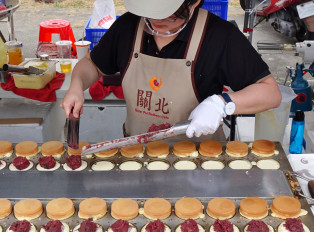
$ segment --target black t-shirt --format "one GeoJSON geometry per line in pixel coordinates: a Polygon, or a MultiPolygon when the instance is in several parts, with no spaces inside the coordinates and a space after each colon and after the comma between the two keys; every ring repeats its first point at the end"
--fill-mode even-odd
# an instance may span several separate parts
{"type": "MultiPolygon", "coordinates": [[[[267,64],[262,59],[246,38],[237,27],[213,14],[210,14],[208,21],[204,38],[195,67],[194,77],[195,85],[201,101],[202,100],[213,94],[217,94],[221,93],[224,85],[229,87],[234,91],[238,91],[249,85],[270,74],[267,64]]],[[[126,67],[129,59],[136,33],[135,32],[140,17],[128,12],[120,16],[100,40],[91,52],[91,59],[104,74],[113,74],[117,72],[124,73],[126,67]]],[[[175,40],[164,47],[159,51],[152,35],[144,32],[144,38],[142,52],[147,55],[164,58],[182,59],[196,15],[194,15],[184,30],[182,30],[175,40]]]]}

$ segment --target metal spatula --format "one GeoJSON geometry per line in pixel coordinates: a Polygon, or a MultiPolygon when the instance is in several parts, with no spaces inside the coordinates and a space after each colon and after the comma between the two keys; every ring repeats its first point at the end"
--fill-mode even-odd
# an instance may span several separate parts
{"type": "Polygon", "coordinates": [[[81,155],[85,155],[115,148],[118,148],[130,145],[147,143],[152,141],[161,140],[179,135],[184,134],[185,134],[186,131],[190,123],[190,121],[186,121],[184,122],[178,123],[171,127],[167,129],[142,134],[129,137],[112,140],[86,146],[83,147],[81,155]]]}
{"type": "Polygon", "coordinates": [[[28,68],[23,67],[25,66],[17,65],[13,65],[5,64],[3,65],[3,69],[4,71],[15,72],[22,72],[26,74],[34,74],[39,75],[45,72],[45,70],[39,69],[33,66],[29,66],[28,68]]]}
{"type": "Polygon", "coordinates": [[[73,115],[73,107],[70,114],[69,113],[69,118],[67,118],[66,125],[66,136],[67,140],[66,141],[68,146],[73,149],[78,149],[79,147],[79,130],[80,118],[75,118],[73,115]]]}

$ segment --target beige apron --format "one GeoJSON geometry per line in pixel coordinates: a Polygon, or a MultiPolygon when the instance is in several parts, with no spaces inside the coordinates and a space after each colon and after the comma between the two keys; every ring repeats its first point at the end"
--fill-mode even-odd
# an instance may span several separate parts
{"type": "MultiPolygon", "coordinates": [[[[122,85],[127,107],[127,118],[125,124],[125,133],[128,135],[134,135],[144,133],[148,131],[152,124],[158,125],[168,123],[172,125],[178,122],[186,121],[192,111],[199,103],[196,94],[194,79],[194,60],[196,60],[198,50],[201,45],[202,37],[207,17],[207,11],[200,9],[195,25],[193,34],[187,46],[185,59],[167,59],[149,56],[141,53],[141,47],[144,27],[145,25],[143,18],[140,22],[138,28],[131,60],[123,76],[122,85]]],[[[218,139],[214,133],[216,140],[226,140],[221,127],[218,139]]],[[[212,139],[212,134],[205,139],[212,139]]]]}

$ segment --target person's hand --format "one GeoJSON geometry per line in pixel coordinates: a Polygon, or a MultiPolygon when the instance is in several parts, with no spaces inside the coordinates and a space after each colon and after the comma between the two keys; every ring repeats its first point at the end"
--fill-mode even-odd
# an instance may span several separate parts
{"type": "Polygon", "coordinates": [[[186,132],[186,136],[190,138],[194,136],[199,137],[202,135],[212,134],[216,131],[220,124],[222,118],[226,116],[224,109],[225,109],[225,103],[220,97],[216,95],[212,95],[200,103],[190,114],[189,119],[191,122],[186,132]]]}
{"type": "Polygon", "coordinates": [[[73,107],[73,115],[75,118],[79,118],[79,115],[83,113],[83,108],[84,98],[83,91],[69,89],[63,99],[60,105],[60,107],[64,109],[66,117],[67,118],[68,118],[70,113],[73,107]]]}

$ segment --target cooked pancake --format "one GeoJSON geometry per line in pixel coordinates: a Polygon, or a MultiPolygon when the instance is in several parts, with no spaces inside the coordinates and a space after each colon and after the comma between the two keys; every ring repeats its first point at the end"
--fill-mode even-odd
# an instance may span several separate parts
{"type": "Polygon", "coordinates": [[[194,198],[184,197],[186,198],[182,198],[175,203],[175,213],[179,218],[186,219],[191,219],[204,218],[203,209],[204,208],[202,204],[198,199],[194,198]]]}
{"type": "Polygon", "coordinates": [[[23,156],[27,158],[29,158],[33,157],[37,155],[39,151],[38,144],[36,142],[32,141],[24,141],[19,143],[15,146],[16,157],[17,156],[23,156]]]}
{"type": "Polygon", "coordinates": [[[62,220],[66,219],[70,217],[74,214],[75,210],[73,202],[70,199],[66,198],[57,198],[48,202],[48,203],[46,206],[46,213],[48,218],[56,220],[62,220]]]}
{"type": "Polygon", "coordinates": [[[100,198],[95,197],[93,198],[89,198],[82,201],[79,205],[79,207],[78,216],[83,219],[93,218],[93,220],[95,220],[103,217],[107,212],[107,206],[106,201],[100,198]]]}
{"type": "Polygon", "coordinates": [[[111,216],[116,219],[129,220],[134,218],[137,217],[139,210],[139,208],[137,202],[133,200],[124,198],[123,198],[116,200],[112,203],[111,208],[111,216]]]}
{"type": "Polygon", "coordinates": [[[206,140],[200,143],[199,152],[201,155],[211,157],[217,157],[222,154],[222,144],[219,142],[212,140],[206,140]]]}
{"type": "Polygon", "coordinates": [[[144,205],[143,212],[144,216],[148,218],[153,220],[160,219],[164,219],[170,216],[171,212],[171,205],[169,201],[162,198],[152,198],[148,200],[147,200],[144,205]]]}
{"type": "Polygon", "coordinates": [[[247,155],[248,153],[248,145],[246,143],[239,141],[229,141],[226,145],[226,152],[229,156],[236,157],[243,157],[247,155]]]}
{"type": "Polygon", "coordinates": [[[13,151],[13,146],[11,142],[7,141],[0,141],[0,158],[6,157],[10,157],[12,155],[13,151]]]}
{"type": "Polygon", "coordinates": [[[11,214],[12,210],[12,206],[10,201],[7,199],[0,199],[0,219],[4,218],[11,214]]]}
{"type": "Polygon", "coordinates": [[[258,156],[267,157],[271,156],[275,154],[275,143],[271,141],[267,140],[257,140],[253,142],[252,147],[252,153],[258,156]]]}
{"type": "Polygon", "coordinates": [[[96,156],[100,158],[108,158],[114,156],[116,153],[117,155],[118,149],[119,148],[116,148],[108,150],[95,153],[96,156]]]}
{"type": "Polygon", "coordinates": [[[38,217],[42,214],[43,210],[43,208],[42,204],[39,200],[35,199],[25,199],[18,202],[14,205],[14,213],[15,217],[19,220],[30,220],[34,219],[38,217]]]}
{"type": "Polygon", "coordinates": [[[43,156],[54,156],[55,158],[59,158],[65,153],[65,149],[62,143],[63,142],[57,141],[50,141],[43,144],[42,144],[41,148],[41,152],[43,156]]]}
{"type": "Polygon", "coordinates": [[[79,148],[77,149],[73,149],[69,147],[68,147],[67,151],[69,156],[70,155],[81,155],[82,151],[82,148],[85,146],[89,145],[89,143],[84,141],[79,141],[79,148]]]}
{"type": "Polygon", "coordinates": [[[265,218],[268,214],[268,206],[267,202],[263,199],[258,197],[248,197],[242,200],[241,199],[239,211],[241,215],[249,219],[260,219],[265,218]]]}
{"type": "Polygon", "coordinates": [[[198,156],[198,152],[196,150],[196,146],[193,142],[187,141],[178,141],[180,142],[176,142],[173,146],[173,152],[176,156],[183,157],[196,157],[198,156]]]}
{"type": "Polygon", "coordinates": [[[120,152],[123,156],[131,158],[132,157],[137,157],[141,158],[143,157],[144,149],[143,145],[141,144],[134,144],[136,145],[125,146],[127,147],[122,147],[120,150],[120,152]]]}
{"type": "Polygon", "coordinates": [[[278,217],[283,219],[290,218],[296,218],[307,214],[307,211],[301,209],[301,203],[296,199],[292,197],[288,196],[279,196],[274,199],[270,207],[270,208],[272,212],[271,216],[278,217]]]}
{"type": "Polygon", "coordinates": [[[224,198],[215,198],[211,200],[210,200],[207,207],[206,211],[209,216],[215,219],[227,219],[232,218],[235,214],[236,207],[234,202],[232,200],[224,198]]]}
{"type": "Polygon", "coordinates": [[[147,154],[152,157],[165,158],[166,158],[169,153],[169,145],[167,143],[160,141],[152,141],[154,142],[149,142],[147,145],[147,154]]]}

